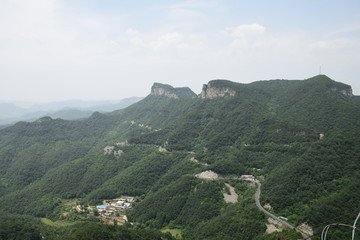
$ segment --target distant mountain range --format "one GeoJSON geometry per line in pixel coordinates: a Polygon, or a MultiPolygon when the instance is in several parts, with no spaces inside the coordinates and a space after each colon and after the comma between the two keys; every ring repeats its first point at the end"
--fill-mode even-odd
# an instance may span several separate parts
{"type": "Polygon", "coordinates": [[[97,111],[100,112],[110,112],[115,110],[122,109],[142,99],[141,97],[131,97],[133,98],[128,98],[117,101],[92,101],[72,100],[59,102],[39,103],[22,102],[16,103],[0,102],[0,125],[12,124],[18,121],[33,121],[44,116],[49,116],[53,118],[59,118],[67,120],[74,120],[89,117],[93,113],[97,111]]]}

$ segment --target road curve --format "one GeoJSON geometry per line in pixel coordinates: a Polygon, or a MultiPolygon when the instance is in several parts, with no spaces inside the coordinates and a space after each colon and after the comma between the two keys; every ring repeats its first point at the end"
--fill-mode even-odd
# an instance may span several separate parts
{"type": "Polygon", "coordinates": [[[261,184],[259,181],[255,181],[253,182],[257,184],[257,189],[255,195],[255,201],[256,205],[260,211],[261,211],[273,219],[274,219],[278,221],[291,229],[293,229],[300,233],[302,235],[303,239],[311,240],[310,236],[307,235],[302,232],[287,222],[274,215],[267,211],[261,206],[260,201],[261,188],[261,184]]]}

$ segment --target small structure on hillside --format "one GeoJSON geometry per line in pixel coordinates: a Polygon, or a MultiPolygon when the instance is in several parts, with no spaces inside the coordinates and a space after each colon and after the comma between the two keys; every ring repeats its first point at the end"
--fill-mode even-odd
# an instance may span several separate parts
{"type": "Polygon", "coordinates": [[[98,205],[100,206],[96,206],[96,209],[100,212],[106,211],[107,207],[108,206],[102,205],[98,205]]]}
{"type": "Polygon", "coordinates": [[[126,197],[126,199],[125,197],[126,201],[132,203],[130,202],[135,202],[135,198],[133,197],[126,197]]]}
{"type": "Polygon", "coordinates": [[[255,181],[255,176],[251,175],[241,175],[240,178],[240,180],[251,181],[255,181]]]}

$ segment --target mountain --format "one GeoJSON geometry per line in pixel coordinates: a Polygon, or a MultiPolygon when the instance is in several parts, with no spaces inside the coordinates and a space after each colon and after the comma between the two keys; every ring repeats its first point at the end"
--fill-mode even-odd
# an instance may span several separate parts
{"type": "Polygon", "coordinates": [[[48,116],[52,118],[58,118],[66,120],[75,120],[79,119],[86,118],[90,117],[94,112],[94,111],[87,110],[69,109],[64,109],[51,113],[47,113],[42,116],[48,116]]]}
{"type": "Polygon", "coordinates": [[[20,121],[34,121],[39,118],[45,116],[49,116],[53,118],[59,118],[67,120],[74,120],[89,117],[93,113],[97,111],[102,112],[109,112],[124,108],[142,99],[143,98],[137,97],[130,98],[126,98],[119,101],[90,101],[72,100],[60,102],[48,103],[39,103],[35,104],[22,102],[17,104],[24,106],[20,108],[18,105],[11,103],[0,103],[0,125],[11,124],[20,121]]]}
{"type": "MultiPolygon", "coordinates": [[[[125,213],[133,225],[131,229],[172,230],[174,236],[181,233],[184,239],[254,239],[261,240],[281,238],[298,239],[301,235],[290,229],[269,234],[265,232],[269,223],[266,216],[256,208],[254,201],[255,187],[237,178],[241,175],[252,174],[262,182],[261,204],[266,206],[277,215],[286,217],[292,225],[310,225],[314,234],[313,239],[320,239],[321,230],[328,224],[337,222],[351,225],[359,212],[360,154],[360,106],[349,85],[337,82],[324,75],[320,75],[304,80],[271,80],[242,84],[226,80],[213,80],[203,86],[202,92],[197,95],[187,88],[176,88],[165,84],[155,83],[147,97],[126,108],[109,113],[94,113],[89,118],[73,121],[45,117],[33,122],[20,122],[0,130],[0,209],[8,219],[13,219],[12,213],[33,219],[46,218],[58,221],[78,223],[98,220],[82,213],[67,209],[70,201],[83,206],[100,204],[104,200],[116,199],[120,196],[133,196],[137,199],[132,209],[125,213]],[[199,173],[211,170],[221,177],[216,180],[206,180],[196,177],[199,173]],[[237,202],[231,203],[224,201],[224,195],[231,192],[231,186],[238,195],[237,202]]],[[[329,232],[331,239],[349,239],[351,229],[337,228],[329,232]]],[[[57,230],[34,221],[34,228],[52,237],[57,230]]],[[[71,234],[75,229],[62,227],[62,231],[71,234]]]]}
{"type": "Polygon", "coordinates": [[[1,117],[2,118],[10,118],[17,117],[25,113],[26,111],[25,109],[15,105],[15,104],[3,102],[1,103],[0,101],[1,117]]]}
{"type": "Polygon", "coordinates": [[[187,87],[179,88],[175,88],[169,85],[165,84],[158,83],[154,83],[151,89],[151,95],[161,96],[165,96],[169,98],[177,99],[182,98],[192,98],[196,97],[196,95],[191,89],[187,87]]]}
{"type": "Polygon", "coordinates": [[[94,112],[96,111],[103,112],[109,112],[125,108],[143,99],[142,97],[133,97],[129,98],[125,98],[115,102],[104,102],[100,104],[94,104],[91,106],[80,108],[88,111],[90,110],[94,112]]]}

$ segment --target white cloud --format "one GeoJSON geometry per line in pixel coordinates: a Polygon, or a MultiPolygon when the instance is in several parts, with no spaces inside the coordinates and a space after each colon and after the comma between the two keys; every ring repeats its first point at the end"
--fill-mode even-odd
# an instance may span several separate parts
{"type": "MultiPolygon", "coordinates": [[[[191,34],[186,34],[178,32],[170,32],[150,33],[148,34],[137,31],[136,34],[133,34],[126,37],[121,38],[121,41],[130,44],[130,47],[136,49],[139,53],[139,47],[145,55],[147,50],[155,54],[163,52],[173,52],[181,49],[178,53],[184,56],[190,52],[198,51],[202,49],[207,45],[204,43],[204,39],[201,35],[191,34]]],[[[171,55],[168,56],[171,57],[171,55]]]]}
{"type": "Polygon", "coordinates": [[[232,40],[227,49],[229,55],[239,54],[243,55],[245,54],[249,55],[249,54],[253,55],[256,48],[263,47],[264,39],[270,38],[264,34],[266,30],[265,26],[259,25],[261,24],[253,23],[255,24],[241,25],[234,27],[229,27],[224,30],[226,34],[231,36],[232,40]]]}
{"type": "Polygon", "coordinates": [[[266,29],[265,27],[259,24],[253,23],[255,24],[242,25],[238,25],[240,26],[226,28],[227,32],[231,34],[233,37],[242,39],[244,38],[256,36],[260,35],[264,33],[266,29]]]}
{"type": "Polygon", "coordinates": [[[166,7],[169,9],[168,14],[168,19],[174,20],[189,21],[196,19],[198,20],[207,18],[206,14],[203,13],[204,9],[212,8],[217,6],[216,2],[210,1],[193,0],[189,0],[187,1],[182,2],[166,7]]]}
{"type": "Polygon", "coordinates": [[[352,34],[359,35],[360,31],[360,23],[354,23],[341,27],[343,28],[337,29],[336,29],[332,31],[328,34],[328,37],[340,38],[345,36],[350,37],[352,34]]]}
{"type": "Polygon", "coordinates": [[[166,33],[159,36],[154,40],[149,43],[149,45],[153,50],[157,50],[166,48],[171,47],[176,47],[180,45],[184,38],[183,35],[177,32],[172,32],[170,33],[166,33]]]}
{"type": "Polygon", "coordinates": [[[126,30],[126,33],[129,35],[135,35],[139,34],[139,31],[136,29],[130,28],[126,30]]]}
{"type": "Polygon", "coordinates": [[[22,38],[23,39],[28,40],[44,38],[52,38],[54,33],[54,19],[57,13],[59,7],[56,1],[52,0],[36,0],[32,1],[10,0],[5,0],[1,3],[0,14],[0,34],[4,37],[22,38]]]}
{"type": "Polygon", "coordinates": [[[177,31],[189,33],[192,32],[200,32],[207,29],[212,17],[208,15],[208,11],[215,8],[217,5],[217,3],[213,1],[190,0],[188,1],[181,1],[178,3],[166,6],[163,8],[167,11],[165,12],[164,25],[161,27],[166,31],[177,31]]]}
{"type": "Polygon", "coordinates": [[[314,47],[316,47],[324,49],[343,49],[360,48],[360,39],[358,38],[336,38],[338,39],[334,39],[322,41],[318,41],[314,43],[313,44],[314,47]]]}
{"type": "Polygon", "coordinates": [[[175,4],[170,6],[169,8],[204,8],[215,7],[218,5],[215,1],[211,1],[207,0],[208,1],[198,0],[189,0],[179,3],[175,4]]]}
{"type": "Polygon", "coordinates": [[[336,35],[294,31],[272,32],[273,25],[260,23],[244,24],[220,20],[220,16],[212,16],[221,1],[186,1],[156,9],[154,22],[147,15],[135,20],[140,15],[123,15],[117,12],[108,13],[77,6],[70,1],[50,0],[0,0],[0,79],[3,87],[0,91],[1,98],[13,98],[11,89],[17,89],[19,85],[26,86],[17,92],[20,97],[27,96],[29,90],[38,93],[40,88],[49,91],[48,97],[56,96],[60,91],[69,92],[67,87],[72,86],[74,99],[77,92],[82,93],[78,98],[107,98],[112,91],[111,98],[135,95],[139,93],[125,90],[143,85],[147,87],[143,92],[147,93],[152,83],[158,81],[176,85],[202,88],[202,84],[211,79],[222,78],[243,82],[271,78],[291,78],[305,72],[310,68],[318,69],[320,64],[326,69],[337,69],[342,60],[347,68],[357,69],[360,39],[354,37],[357,26],[344,28],[347,36],[338,31],[336,35]],[[104,85],[114,87],[100,89],[104,85]],[[136,86],[131,85],[136,81],[136,86]]]}
{"type": "Polygon", "coordinates": [[[75,9],[71,10],[60,1],[54,0],[34,0],[30,1],[18,0],[5,1],[1,3],[0,11],[0,40],[2,56],[0,62],[4,62],[4,64],[17,64],[19,68],[28,68],[32,66],[36,69],[40,69],[39,63],[44,65],[42,67],[71,66],[71,64],[80,65],[86,64],[93,60],[95,55],[101,54],[105,51],[107,46],[116,46],[116,41],[107,37],[114,27],[107,24],[107,19],[98,15],[84,14],[68,14],[75,9]]]}

